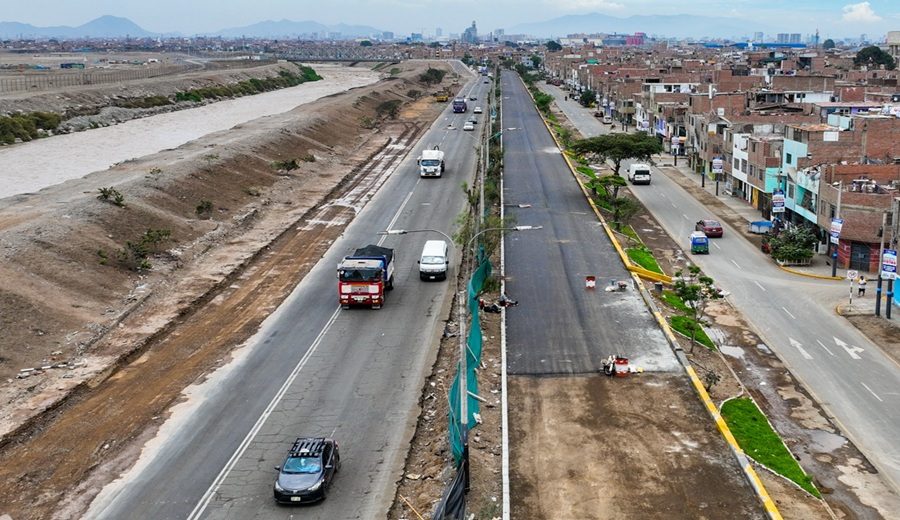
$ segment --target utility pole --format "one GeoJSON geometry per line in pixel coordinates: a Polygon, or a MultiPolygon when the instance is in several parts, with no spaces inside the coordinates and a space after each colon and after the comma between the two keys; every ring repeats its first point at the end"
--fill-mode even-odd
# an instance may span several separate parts
{"type": "MultiPolygon", "coordinates": [[[[879,234],[880,234],[880,243],[877,267],[877,284],[876,291],[875,316],[880,316],[880,311],[881,305],[883,280],[882,275],[882,266],[884,250],[884,236],[886,232],[885,228],[886,224],[887,213],[885,210],[882,215],[882,222],[879,234]]],[[[891,304],[890,300],[887,304],[888,308],[891,304]]]]}
{"type": "MultiPolygon", "coordinates": [[[[829,245],[832,250],[832,277],[836,277],[837,262],[838,256],[839,242],[833,245],[829,237],[829,245]]],[[[836,219],[840,218],[842,187],[842,180],[839,181],[835,218],[836,219]]],[[[877,316],[877,309],[876,314],[877,316]]]]}

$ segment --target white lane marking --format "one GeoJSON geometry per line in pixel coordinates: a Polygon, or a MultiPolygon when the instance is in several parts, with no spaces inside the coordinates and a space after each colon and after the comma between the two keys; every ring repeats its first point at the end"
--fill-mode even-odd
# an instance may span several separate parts
{"type": "Polygon", "coordinates": [[[844,349],[848,354],[852,358],[858,360],[862,358],[857,354],[864,352],[864,349],[854,346],[850,346],[845,342],[834,336],[833,338],[836,344],[844,349]]]}
{"type": "Polygon", "coordinates": [[[741,269],[740,265],[734,260],[732,258],[731,262],[739,269],[741,269]]]}
{"type": "Polygon", "coordinates": [[[721,250],[721,247],[715,242],[713,242],[713,246],[716,247],[716,248],[721,250]]]}
{"type": "Polygon", "coordinates": [[[336,320],[341,310],[339,305],[326,324],[317,336],[313,343],[295,367],[289,376],[238,447],[187,518],[189,520],[195,520],[201,517],[209,503],[231,471],[246,451],[269,417],[273,412],[302,369],[317,349],[325,335],[336,320]]]}
{"type": "Polygon", "coordinates": [[[883,402],[883,399],[882,399],[870,388],[864,383],[860,382],[861,385],[867,390],[877,399],[881,402],[883,402]]]}
{"type": "Polygon", "coordinates": [[[686,214],[682,214],[683,218],[686,220],[690,220],[688,216],[686,214]]]}
{"type": "Polygon", "coordinates": [[[817,339],[817,343],[827,352],[832,356],[834,356],[834,355],[821,341],[817,339]]]}
{"type": "Polygon", "coordinates": [[[671,203],[671,204],[673,208],[677,208],[677,205],[675,203],[671,203]]]}
{"type": "Polygon", "coordinates": [[[803,347],[801,343],[796,340],[792,338],[789,338],[791,345],[797,349],[806,360],[812,360],[813,358],[803,347]]]}
{"type": "Polygon", "coordinates": [[[782,307],[783,311],[788,314],[791,318],[796,320],[796,317],[789,311],[783,306],[782,307]]]}
{"type": "MultiPolygon", "coordinates": [[[[195,520],[200,518],[208,506],[211,500],[264,425],[311,356],[316,351],[322,340],[337,318],[341,311],[340,305],[334,312],[307,351],[303,356],[241,443],[192,511],[186,520],[195,520]]],[[[387,229],[391,229],[397,220],[414,193],[412,189],[408,194],[392,218],[387,229]]],[[[387,237],[387,235],[381,237],[377,244],[381,245],[387,237]]],[[[421,182],[421,178],[416,181],[414,188],[421,182]]]]}
{"type": "Polygon", "coordinates": [[[764,291],[767,291],[767,289],[761,284],[757,281],[754,280],[754,282],[758,287],[764,291]]]}

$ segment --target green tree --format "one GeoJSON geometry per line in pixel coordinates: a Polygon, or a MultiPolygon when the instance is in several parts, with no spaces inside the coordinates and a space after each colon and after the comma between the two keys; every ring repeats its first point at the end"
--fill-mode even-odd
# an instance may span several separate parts
{"type": "Polygon", "coordinates": [[[622,161],[628,159],[644,160],[649,161],[654,154],[662,153],[662,144],[654,137],[642,132],[632,134],[622,133],[606,134],[577,141],[572,146],[573,151],[580,154],[594,154],[604,161],[611,160],[614,166],[614,174],[618,177],[622,161]]]}
{"type": "Polygon", "coordinates": [[[675,272],[674,285],[674,291],[688,307],[693,321],[691,328],[691,352],[693,352],[697,332],[702,322],[708,301],[720,298],[718,291],[715,289],[713,279],[703,274],[698,266],[693,265],[688,267],[687,277],[683,271],[675,272]]]}
{"type": "Polygon", "coordinates": [[[894,70],[896,63],[892,56],[888,53],[876,46],[870,46],[862,49],[857,53],[853,63],[858,66],[866,65],[871,68],[877,68],[882,65],[888,70],[894,70]]]}
{"type": "Polygon", "coordinates": [[[546,41],[545,45],[548,51],[551,52],[557,52],[562,50],[562,45],[557,42],[553,40],[551,40],[547,42],[546,41]]]}
{"type": "Polygon", "coordinates": [[[532,67],[535,69],[539,69],[542,62],[542,58],[539,56],[535,54],[534,54],[530,56],[530,59],[532,63],[532,67]]]}
{"type": "Polygon", "coordinates": [[[781,231],[779,234],[769,239],[772,257],[776,260],[784,262],[799,262],[811,259],[814,253],[813,249],[817,241],[816,237],[810,229],[804,226],[794,226],[789,229],[781,231]]]}
{"type": "Polygon", "coordinates": [[[428,46],[431,48],[437,48],[441,47],[441,43],[436,41],[435,42],[431,42],[428,46]]]}
{"type": "Polygon", "coordinates": [[[590,89],[586,89],[581,95],[579,99],[579,103],[583,106],[590,108],[596,101],[596,92],[590,89]]]}
{"type": "Polygon", "coordinates": [[[419,78],[420,82],[430,85],[440,83],[446,75],[446,71],[429,67],[419,78]]]}
{"type": "Polygon", "coordinates": [[[371,41],[367,40],[363,40],[359,42],[360,46],[365,47],[370,47],[373,45],[371,41]]]}
{"type": "Polygon", "coordinates": [[[835,44],[834,40],[829,38],[830,39],[826,39],[823,43],[823,49],[827,50],[835,48],[835,44]]]}

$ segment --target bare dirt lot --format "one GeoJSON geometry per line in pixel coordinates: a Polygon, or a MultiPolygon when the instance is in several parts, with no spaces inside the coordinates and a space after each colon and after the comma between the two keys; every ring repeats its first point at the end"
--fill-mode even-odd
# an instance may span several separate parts
{"type": "Polygon", "coordinates": [[[765,518],[764,513],[724,441],[710,421],[698,420],[705,412],[684,375],[645,374],[626,378],[609,378],[602,375],[583,377],[510,377],[510,392],[518,397],[511,402],[510,421],[512,501],[514,518],[542,519],[673,518],[765,518]]]}
{"type": "Polygon", "coordinates": [[[4,243],[0,287],[5,323],[0,369],[8,380],[2,391],[0,466],[0,511],[16,518],[48,518],[74,485],[97,474],[147,428],[155,428],[183,388],[226,360],[231,349],[247,338],[321,256],[342,228],[302,223],[322,212],[346,212],[346,223],[353,217],[352,207],[328,207],[329,198],[365,194],[367,184],[376,183],[443,107],[426,98],[412,99],[408,91],[426,89],[417,81],[426,64],[404,63],[398,77],[198,140],[179,148],[130,162],[82,180],[10,200],[0,210],[0,239],[4,243]],[[147,257],[154,267],[139,274],[120,265],[114,253],[104,259],[97,251],[114,252],[139,239],[147,228],[170,230],[171,238],[147,257]],[[127,198],[124,208],[97,199],[96,187],[119,175],[131,179],[115,186],[127,198]],[[398,122],[384,121],[372,130],[361,125],[362,118],[376,118],[377,106],[394,99],[402,105],[398,122]],[[11,379],[20,367],[63,362],[78,368],[52,368],[23,379],[11,379]],[[273,167],[274,162],[296,160],[296,167],[273,167]],[[212,207],[200,212],[198,202],[209,200],[212,207]]]}

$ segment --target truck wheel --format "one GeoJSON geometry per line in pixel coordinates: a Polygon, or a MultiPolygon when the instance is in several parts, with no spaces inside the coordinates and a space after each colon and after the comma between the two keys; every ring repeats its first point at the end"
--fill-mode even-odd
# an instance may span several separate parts
{"type": "Polygon", "coordinates": [[[341,305],[342,309],[347,310],[349,310],[350,309],[350,305],[341,305]]]}
{"type": "Polygon", "coordinates": [[[393,275],[387,282],[385,288],[387,290],[392,290],[393,288],[393,275]]]}

